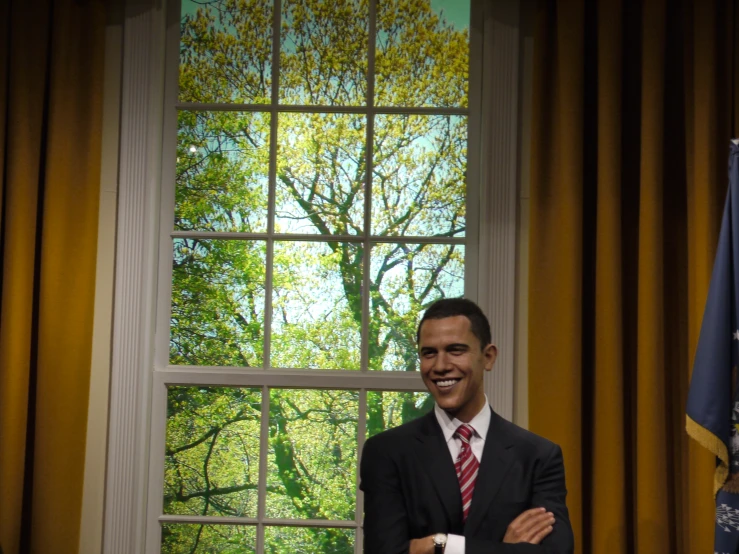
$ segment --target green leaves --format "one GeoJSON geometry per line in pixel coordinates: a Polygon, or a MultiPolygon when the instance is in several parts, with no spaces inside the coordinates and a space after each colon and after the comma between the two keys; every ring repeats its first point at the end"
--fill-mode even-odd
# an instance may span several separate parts
{"type": "Polygon", "coordinates": [[[331,2],[324,0],[283,0],[282,13],[279,101],[284,104],[331,105],[363,105],[366,100],[368,57],[369,12],[367,0],[346,0],[339,2],[331,2]]]}
{"type": "Polygon", "coordinates": [[[263,361],[266,243],[259,241],[204,240],[195,238],[174,240],[170,351],[170,363],[177,365],[237,366],[260,367],[263,361]]]}
{"type": "Polygon", "coordinates": [[[278,132],[277,209],[275,230],[282,233],[315,233],[322,234],[359,235],[364,233],[364,220],[366,149],[366,117],[350,114],[286,113],[280,114],[278,132]]]}
{"type": "Polygon", "coordinates": [[[374,167],[372,181],[372,234],[384,236],[464,236],[465,220],[467,121],[465,117],[434,115],[392,115],[377,115],[375,120],[374,167]]]}
{"type": "Polygon", "coordinates": [[[180,56],[179,100],[183,102],[211,103],[216,102],[251,103],[266,103],[270,100],[272,72],[272,2],[268,0],[212,0],[206,3],[184,1],[181,29],[180,56]]]}
{"type": "Polygon", "coordinates": [[[270,116],[264,113],[202,112],[180,111],[178,117],[178,136],[175,211],[175,229],[185,231],[254,232],[265,232],[267,227],[267,210],[270,116]]]}
{"type": "Polygon", "coordinates": [[[393,0],[376,2],[378,11],[376,62],[376,106],[389,106],[466,107],[468,102],[469,34],[466,28],[461,29],[442,18],[432,10],[430,0],[393,0]]]}
{"type": "Polygon", "coordinates": [[[270,408],[270,450],[267,482],[271,490],[267,496],[266,511],[269,518],[353,520],[355,512],[355,493],[357,452],[358,393],[354,391],[339,391],[272,389],[270,408]]]}
{"type": "Polygon", "coordinates": [[[168,393],[168,411],[165,457],[164,514],[256,516],[258,479],[261,393],[258,389],[233,389],[213,387],[170,387],[168,393]]]}

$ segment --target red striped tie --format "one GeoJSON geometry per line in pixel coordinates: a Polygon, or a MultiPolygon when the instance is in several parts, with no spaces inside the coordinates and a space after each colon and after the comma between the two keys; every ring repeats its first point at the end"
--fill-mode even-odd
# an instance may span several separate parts
{"type": "Polygon", "coordinates": [[[462,498],[463,514],[463,521],[466,521],[469,511],[473,494],[475,482],[479,467],[479,463],[472,451],[470,444],[470,439],[474,433],[474,429],[467,424],[463,424],[457,428],[455,433],[462,441],[461,449],[455,464],[456,472],[459,480],[462,498]]]}

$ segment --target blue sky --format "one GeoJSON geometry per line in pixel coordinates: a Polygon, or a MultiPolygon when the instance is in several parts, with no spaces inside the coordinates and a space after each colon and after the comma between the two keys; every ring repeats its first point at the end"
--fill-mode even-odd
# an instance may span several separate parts
{"type": "Polygon", "coordinates": [[[470,20],[470,0],[431,0],[431,5],[434,11],[439,13],[442,9],[446,20],[453,23],[457,29],[468,28],[470,20]]]}

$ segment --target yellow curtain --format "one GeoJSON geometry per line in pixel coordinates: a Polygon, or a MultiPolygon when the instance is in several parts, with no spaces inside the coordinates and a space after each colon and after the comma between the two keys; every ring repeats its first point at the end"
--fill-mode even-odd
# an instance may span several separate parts
{"type": "Polygon", "coordinates": [[[3,554],[77,552],[79,537],[91,349],[95,271],[100,160],[102,88],[105,12],[101,0],[52,0],[28,2],[13,0],[0,3],[0,254],[0,549],[3,554]]]}
{"type": "Polygon", "coordinates": [[[712,492],[714,458],[688,438],[684,430],[684,412],[691,367],[706,299],[726,191],[729,138],[739,131],[736,72],[737,6],[732,0],[545,0],[537,7],[533,94],[529,341],[530,428],[562,445],[565,457],[570,508],[579,553],[713,553],[714,507],[712,492]]]}

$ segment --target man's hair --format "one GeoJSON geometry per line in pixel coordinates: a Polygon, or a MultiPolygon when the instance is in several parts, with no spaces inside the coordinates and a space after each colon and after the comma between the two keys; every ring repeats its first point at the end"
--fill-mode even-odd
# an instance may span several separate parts
{"type": "Polygon", "coordinates": [[[490,326],[488,319],[479,307],[472,301],[462,297],[457,298],[447,298],[441,299],[433,303],[426,311],[420,321],[417,330],[416,339],[417,343],[420,342],[420,333],[421,327],[425,321],[457,316],[464,316],[471,322],[471,331],[479,341],[482,349],[492,342],[490,326]]]}

